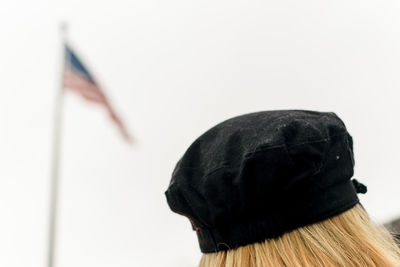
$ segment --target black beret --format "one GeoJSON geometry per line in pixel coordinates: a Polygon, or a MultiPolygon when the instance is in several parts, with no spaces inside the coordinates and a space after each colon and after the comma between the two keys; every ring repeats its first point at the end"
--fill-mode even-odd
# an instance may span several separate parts
{"type": "Polygon", "coordinates": [[[165,194],[171,210],[189,218],[192,228],[196,231],[202,253],[208,253],[230,249],[276,237],[299,227],[318,222],[341,213],[355,206],[359,202],[357,192],[366,193],[366,187],[351,178],[353,174],[354,162],[352,138],[341,119],[334,112],[322,112],[303,110],[275,110],[251,113],[229,119],[211,128],[193,142],[175,166],[170,184],[165,194]]]}

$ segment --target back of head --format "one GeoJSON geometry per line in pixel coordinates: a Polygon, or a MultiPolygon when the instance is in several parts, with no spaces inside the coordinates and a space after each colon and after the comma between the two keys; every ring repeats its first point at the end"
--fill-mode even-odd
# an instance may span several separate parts
{"type": "Polygon", "coordinates": [[[395,266],[400,262],[398,249],[389,234],[372,223],[359,203],[358,193],[366,193],[366,186],[353,179],[354,167],[353,140],[344,123],[335,113],[304,110],[276,110],[251,113],[229,119],[211,128],[195,140],[176,164],[166,195],[168,204],[173,211],[189,218],[198,238],[200,249],[204,253],[200,267],[331,266],[395,266]]]}

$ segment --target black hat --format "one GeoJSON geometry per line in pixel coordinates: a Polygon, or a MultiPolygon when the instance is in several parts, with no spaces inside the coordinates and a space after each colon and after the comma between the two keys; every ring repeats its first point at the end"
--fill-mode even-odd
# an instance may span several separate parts
{"type": "Polygon", "coordinates": [[[335,113],[300,110],[275,110],[246,114],[226,120],[210,129],[195,140],[177,163],[172,175],[172,179],[166,192],[167,202],[173,211],[189,218],[193,228],[197,234],[202,253],[208,253],[231,249],[277,237],[296,228],[317,222],[339,214],[355,206],[359,201],[357,193],[366,193],[366,187],[354,180],[350,180],[353,175],[354,162],[352,137],[347,131],[344,123],[335,113]]]}

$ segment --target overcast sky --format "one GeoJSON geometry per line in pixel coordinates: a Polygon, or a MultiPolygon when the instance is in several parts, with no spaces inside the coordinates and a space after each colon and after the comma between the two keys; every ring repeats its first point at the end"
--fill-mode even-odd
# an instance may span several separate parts
{"type": "Polygon", "coordinates": [[[363,205],[380,223],[400,215],[399,139],[400,37],[400,3],[394,0],[384,1],[361,0],[313,1],[160,0],[112,1],[86,0],[51,1],[39,0],[3,0],[0,4],[0,210],[0,266],[14,267],[45,266],[53,114],[55,95],[60,83],[61,44],[59,38],[59,21],[68,21],[70,42],[102,86],[137,142],[133,147],[126,144],[102,107],[91,104],[70,93],[66,94],[63,118],[59,228],[57,239],[57,267],[161,266],[174,267],[196,266],[200,257],[196,236],[186,218],[172,213],[167,206],[164,195],[175,163],[195,138],[220,121],[244,113],[263,110],[296,108],[335,112],[342,118],[353,137],[356,163],[355,177],[368,185],[368,193],[361,197],[363,205]]]}

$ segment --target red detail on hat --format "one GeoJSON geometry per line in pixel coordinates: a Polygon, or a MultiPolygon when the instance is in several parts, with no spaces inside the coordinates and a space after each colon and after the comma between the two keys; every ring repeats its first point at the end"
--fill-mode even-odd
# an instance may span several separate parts
{"type": "Polygon", "coordinates": [[[191,217],[188,215],[184,213],[178,212],[176,210],[176,214],[177,213],[188,218],[190,221],[192,225],[193,231],[195,231],[197,233],[199,232],[201,228],[197,226],[196,227],[191,217]]]}

